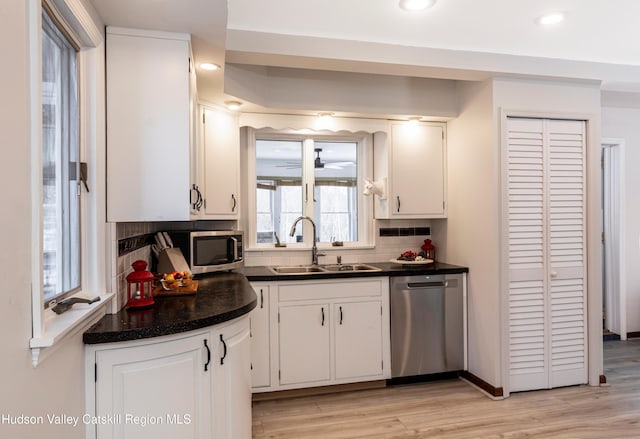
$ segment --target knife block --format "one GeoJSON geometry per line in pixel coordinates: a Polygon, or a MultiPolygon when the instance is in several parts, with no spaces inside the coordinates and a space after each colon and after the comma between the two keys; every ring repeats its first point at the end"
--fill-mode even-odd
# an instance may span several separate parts
{"type": "Polygon", "coordinates": [[[175,247],[173,248],[168,248],[160,252],[158,256],[158,262],[157,271],[160,273],[170,273],[174,271],[182,272],[185,271],[190,271],[189,265],[188,265],[180,248],[175,247]]]}

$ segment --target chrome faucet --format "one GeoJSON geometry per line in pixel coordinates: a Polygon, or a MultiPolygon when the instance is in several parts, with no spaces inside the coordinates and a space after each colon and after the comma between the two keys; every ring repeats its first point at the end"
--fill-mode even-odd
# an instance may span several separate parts
{"type": "Polygon", "coordinates": [[[299,216],[293,223],[290,232],[290,236],[293,237],[295,233],[295,229],[298,222],[305,219],[311,223],[313,232],[313,243],[311,251],[312,251],[312,265],[318,265],[318,256],[319,256],[317,247],[316,242],[317,238],[316,231],[316,226],[312,218],[305,216],[299,216]]]}

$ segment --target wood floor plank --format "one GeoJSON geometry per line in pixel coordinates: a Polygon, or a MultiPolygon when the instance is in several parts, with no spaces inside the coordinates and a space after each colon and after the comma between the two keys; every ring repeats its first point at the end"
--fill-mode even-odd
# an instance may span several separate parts
{"type": "Polygon", "coordinates": [[[516,393],[504,400],[493,401],[462,380],[449,380],[333,394],[255,402],[253,406],[253,438],[258,439],[274,438],[283,439],[332,439],[361,438],[384,439],[419,438],[466,439],[520,438],[561,439],[640,439],[640,338],[624,341],[605,341],[605,373],[609,385],[600,387],[576,386],[547,390],[516,393]]]}

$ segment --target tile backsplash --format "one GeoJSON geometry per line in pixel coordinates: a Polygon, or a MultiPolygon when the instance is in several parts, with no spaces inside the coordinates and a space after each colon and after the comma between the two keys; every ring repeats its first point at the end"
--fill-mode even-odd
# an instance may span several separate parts
{"type": "Polygon", "coordinates": [[[201,220],[199,221],[165,222],[141,222],[119,223],[115,224],[115,238],[112,243],[112,261],[111,280],[112,290],[116,293],[114,309],[116,311],[124,307],[127,301],[127,289],[126,276],[133,271],[131,264],[137,260],[147,261],[148,267],[152,266],[152,254],[150,244],[155,242],[153,235],[158,231],[181,230],[221,230],[236,229],[236,221],[213,221],[201,220]]]}
{"type": "MultiPolygon", "coordinates": [[[[159,231],[182,230],[225,230],[234,229],[238,226],[235,221],[201,221],[119,223],[115,225],[115,238],[112,243],[112,252],[113,257],[111,274],[112,290],[117,291],[114,310],[119,310],[127,303],[126,276],[133,271],[131,264],[138,259],[145,260],[150,268],[153,261],[150,243],[154,242],[153,235],[159,231]]],[[[438,247],[438,236],[432,236],[433,228],[430,220],[376,220],[375,245],[371,247],[351,249],[347,247],[338,247],[321,250],[320,263],[334,263],[337,256],[341,256],[343,263],[373,262],[384,262],[396,257],[406,250],[418,251],[424,240],[428,238],[433,239],[434,245],[438,247]]],[[[245,266],[272,265],[298,265],[310,262],[310,250],[274,249],[265,250],[250,250],[245,252],[245,266]]]]}
{"type": "MultiPolygon", "coordinates": [[[[427,238],[434,240],[434,245],[438,246],[437,239],[431,235],[431,225],[429,220],[377,220],[376,225],[374,247],[351,249],[347,247],[323,248],[319,251],[325,255],[319,257],[319,263],[336,263],[336,256],[342,256],[342,263],[376,262],[384,262],[397,257],[405,250],[419,251],[420,247],[427,238]]],[[[250,250],[245,253],[245,266],[273,265],[296,265],[310,263],[310,250],[274,249],[266,250],[250,250]]]]}

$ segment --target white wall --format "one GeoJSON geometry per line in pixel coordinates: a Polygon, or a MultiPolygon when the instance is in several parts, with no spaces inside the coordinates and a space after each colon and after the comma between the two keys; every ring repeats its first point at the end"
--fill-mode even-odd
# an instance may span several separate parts
{"type": "Polygon", "coordinates": [[[367,114],[379,114],[420,115],[445,118],[457,116],[457,103],[455,91],[456,82],[451,80],[341,72],[227,64],[225,68],[225,93],[271,109],[289,109],[315,111],[340,111],[367,114]]]}
{"type": "Polygon", "coordinates": [[[621,234],[626,243],[626,270],[627,332],[640,332],[640,270],[637,269],[640,265],[640,204],[635,188],[640,187],[640,173],[636,170],[640,160],[640,106],[635,108],[611,107],[602,107],[602,138],[620,138],[625,140],[625,158],[626,194],[625,204],[626,214],[625,219],[626,227],[621,234]]]}
{"type": "Polygon", "coordinates": [[[442,251],[446,261],[469,267],[468,302],[469,372],[498,388],[502,385],[497,361],[500,357],[499,256],[498,242],[499,194],[498,150],[496,146],[494,123],[492,115],[493,85],[491,81],[481,82],[462,82],[458,84],[459,103],[459,117],[448,123],[448,221],[434,222],[434,236],[446,235],[446,243],[442,251]]]}
{"type": "Polygon", "coordinates": [[[600,94],[598,84],[575,84],[560,82],[498,79],[482,83],[459,83],[459,117],[449,123],[449,217],[446,223],[434,222],[434,235],[442,234],[439,228],[446,230],[446,259],[469,267],[469,371],[495,387],[508,386],[506,381],[507,347],[506,329],[508,324],[504,311],[505,289],[501,283],[502,279],[500,250],[501,236],[500,224],[501,220],[500,164],[502,111],[537,117],[578,117],[588,119],[587,143],[588,231],[588,297],[590,384],[597,384],[602,370],[601,300],[600,191],[599,145],[600,137],[600,94]]]}

